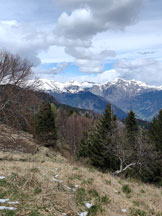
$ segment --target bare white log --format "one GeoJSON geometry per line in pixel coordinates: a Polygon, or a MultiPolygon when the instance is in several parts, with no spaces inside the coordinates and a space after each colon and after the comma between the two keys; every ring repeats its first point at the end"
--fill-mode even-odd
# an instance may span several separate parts
{"type": "Polygon", "coordinates": [[[124,165],[120,164],[120,170],[115,171],[114,175],[115,173],[117,175],[125,171],[129,168],[138,164],[139,163],[131,163],[129,164],[123,168],[123,166],[124,165]]]}

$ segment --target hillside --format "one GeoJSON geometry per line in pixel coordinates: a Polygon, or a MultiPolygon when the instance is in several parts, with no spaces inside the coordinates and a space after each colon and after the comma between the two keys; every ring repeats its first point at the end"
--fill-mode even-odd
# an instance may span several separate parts
{"type": "Polygon", "coordinates": [[[131,100],[129,106],[128,104],[128,108],[134,107],[133,108],[136,113],[138,117],[139,115],[142,119],[146,119],[151,121],[153,118],[153,117],[157,116],[157,115],[159,111],[162,107],[162,91],[153,91],[151,92],[142,94],[142,95],[137,96],[131,100]],[[142,103],[142,107],[141,105],[142,103]]]}
{"type": "MultiPolygon", "coordinates": [[[[90,92],[86,92],[82,91],[84,92],[79,92],[74,94],[70,93],[54,93],[50,92],[50,94],[54,96],[57,100],[64,104],[67,104],[73,107],[76,107],[82,109],[90,110],[101,114],[102,113],[103,113],[105,109],[107,104],[109,104],[111,103],[102,97],[95,95],[90,92]]],[[[121,109],[114,105],[112,105],[112,110],[113,108],[114,113],[117,117],[121,119],[125,119],[127,115],[126,113],[121,110],[121,109]]]]}
{"type": "MultiPolygon", "coordinates": [[[[162,216],[162,200],[161,189],[151,185],[147,185],[140,182],[136,182],[132,180],[124,180],[107,173],[102,173],[92,168],[73,161],[72,159],[67,159],[50,149],[44,147],[40,147],[30,138],[30,143],[37,148],[37,152],[27,153],[21,153],[18,149],[14,152],[0,152],[0,215],[5,216],[9,215],[24,216],[66,216],[86,215],[80,213],[89,212],[87,215],[105,216],[117,216],[121,215],[136,216],[162,216]],[[6,210],[2,211],[3,206],[12,207],[16,210],[6,210]]],[[[31,136],[26,133],[22,133],[26,140],[31,136]]],[[[17,135],[22,139],[22,134],[18,133],[17,135]]],[[[8,133],[12,130],[8,126],[8,133]]],[[[18,132],[14,131],[14,135],[18,132]]],[[[23,144],[23,138],[21,143],[23,144]]]]}
{"type": "Polygon", "coordinates": [[[91,82],[81,82],[73,81],[65,83],[57,82],[51,80],[45,79],[40,79],[39,90],[44,91],[56,96],[58,100],[66,104],[74,104],[76,108],[82,106],[85,108],[90,109],[96,112],[103,112],[103,100],[107,101],[115,106],[119,109],[126,113],[132,109],[136,114],[137,118],[150,121],[153,117],[157,115],[158,111],[162,108],[161,98],[162,92],[162,87],[150,86],[145,83],[139,81],[131,80],[117,79],[113,81],[103,84],[99,84],[91,82]],[[95,101],[95,107],[94,104],[94,99],[91,100],[88,96],[89,96],[89,91],[99,99],[95,101]],[[83,101],[81,97],[78,97],[79,94],[84,94],[81,92],[85,92],[84,98],[86,102],[83,101]],[[74,98],[76,99],[71,102],[74,98]]]}
{"type": "Polygon", "coordinates": [[[77,112],[75,113],[80,113],[81,115],[85,115],[87,114],[92,117],[94,118],[98,118],[99,114],[94,113],[93,111],[76,108],[66,105],[65,105],[61,103],[52,96],[49,94],[45,92],[41,92],[28,88],[27,89],[12,85],[0,85],[0,106],[4,108],[2,109],[4,110],[0,109],[0,123],[4,123],[16,128],[21,129],[28,131],[32,130],[30,129],[31,124],[31,116],[32,116],[37,112],[38,112],[40,105],[44,102],[48,102],[55,105],[58,109],[65,110],[70,113],[77,112]]]}

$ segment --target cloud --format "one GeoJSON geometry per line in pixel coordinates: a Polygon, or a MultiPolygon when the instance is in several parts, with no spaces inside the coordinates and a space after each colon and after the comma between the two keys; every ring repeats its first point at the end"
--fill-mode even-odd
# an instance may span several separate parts
{"type": "Polygon", "coordinates": [[[66,62],[61,62],[63,63],[58,63],[56,66],[56,67],[51,68],[46,71],[47,74],[54,75],[62,73],[68,66],[68,63],[66,62]]]}
{"type": "Polygon", "coordinates": [[[97,75],[97,76],[94,81],[97,83],[105,83],[113,80],[117,78],[118,76],[118,74],[116,70],[112,69],[113,70],[108,70],[103,72],[103,73],[97,75]]]}
{"type": "Polygon", "coordinates": [[[142,52],[138,52],[138,54],[144,55],[148,55],[156,53],[153,51],[144,51],[142,52]]]}
{"type": "Polygon", "coordinates": [[[26,25],[20,23],[15,20],[7,20],[3,21],[0,21],[0,49],[9,51],[13,53],[19,54],[20,56],[24,58],[28,58],[35,66],[41,63],[40,59],[38,58],[38,54],[41,50],[45,50],[47,49],[49,45],[46,40],[45,34],[39,31],[38,31],[30,26],[26,25]]]}
{"type": "Polygon", "coordinates": [[[72,0],[61,0],[58,4],[67,8],[71,7],[71,13],[63,12],[59,18],[56,27],[56,34],[60,35],[64,35],[68,38],[79,38],[85,40],[91,38],[98,33],[106,31],[112,29],[123,30],[125,27],[136,23],[137,19],[143,0],[121,0],[115,1],[117,0],[86,0],[80,1],[80,0],[76,3],[72,0]]]}
{"type": "Polygon", "coordinates": [[[105,83],[113,80],[117,78],[122,78],[128,80],[135,80],[145,82],[150,85],[152,85],[161,86],[162,80],[162,62],[149,58],[145,59],[141,59],[129,60],[123,59],[118,61],[116,64],[114,69],[104,71],[103,73],[95,74],[85,73],[85,75],[79,76],[68,77],[66,80],[61,76],[56,76],[56,80],[60,81],[64,80],[65,81],[69,81],[72,79],[74,79],[81,82],[84,81],[89,81],[97,83],[105,83]]]}
{"type": "Polygon", "coordinates": [[[125,60],[120,60],[116,63],[115,68],[116,72],[118,75],[118,76],[122,78],[131,80],[132,79],[139,80],[145,82],[149,83],[147,84],[157,85],[161,85],[162,79],[162,62],[149,58],[145,58],[147,59],[136,59],[131,61],[125,60]]]}
{"type": "Polygon", "coordinates": [[[48,64],[46,64],[42,67],[43,66],[39,65],[38,66],[33,68],[33,72],[36,74],[39,74],[39,78],[45,78],[45,80],[48,76],[48,79],[54,80],[58,80],[55,78],[58,77],[56,78],[61,77],[60,79],[60,83],[61,82],[65,81],[65,77],[62,77],[62,71],[63,73],[68,66],[68,62],[60,62],[62,63],[57,63],[55,67],[51,67],[50,69],[48,64]]]}
{"type": "Polygon", "coordinates": [[[104,61],[108,58],[117,56],[115,55],[117,54],[113,51],[109,50],[104,50],[99,53],[94,53],[91,49],[72,47],[68,47],[65,49],[66,53],[67,53],[72,56],[75,57],[75,64],[80,67],[80,71],[86,73],[102,73],[104,70],[104,61]]]}
{"type": "Polygon", "coordinates": [[[78,76],[73,75],[72,77],[70,76],[66,78],[61,75],[62,74],[57,74],[54,79],[56,81],[63,82],[72,81],[70,80],[75,80],[79,82],[90,81],[88,82],[101,83],[106,83],[115,79],[119,76],[118,75],[116,71],[117,70],[111,69],[113,70],[108,70],[103,72],[103,73],[96,74],[92,73],[85,73],[84,75],[78,76]]]}
{"type": "Polygon", "coordinates": [[[54,32],[56,38],[55,42],[58,42],[57,38],[59,38],[60,43],[66,47],[65,52],[75,58],[75,62],[80,68],[80,72],[91,73],[102,73],[104,70],[104,63],[107,57],[115,57],[115,52],[107,50],[102,51],[96,54],[92,53],[91,47],[93,46],[92,41],[93,37],[98,34],[110,30],[122,30],[127,26],[135,24],[137,20],[138,15],[144,0],[99,0],[80,0],[76,1],[72,0],[58,0],[60,1],[53,0],[54,3],[65,10],[60,16],[56,25],[54,32]]]}
{"type": "MultiPolygon", "coordinates": [[[[45,62],[61,62],[56,67],[46,72],[52,74],[60,74],[66,67],[65,61],[74,61],[76,65],[80,67],[80,71],[89,74],[88,76],[93,79],[104,80],[110,79],[117,76],[130,79],[138,79],[149,82],[160,82],[155,79],[154,73],[158,74],[160,81],[161,62],[151,59],[122,60],[118,61],[113,71],[105,71],[104,65],[107,60],[114,58],[136,58],[154,57],[152,50],[161,44],[161,19],[160,6],[162,1],[158,0],[156,4],[152,1],[148,1],[147,14],[144,12],[150,20],[143,20],[140,25],[136,25],[132,28],[129,28],[125,34],[123,31],[126,27],[136,24],[138,20],[138,16],[145,0],[45,0],[38,0],[40,1],[29,0],[26,2],[23,0],[2,0],[0,12],[0,49],[6,49],[14,53],[17,53],[23,57],[28,57],[36,66],[41,63],[40,58],[45,62]],[[158,20],[151,19],[158,8],[158,20]],[[48,56],[48,49],[50,50],[48,56]]],[[[155,54],[161,56],[161,50],[155,54]]]]}

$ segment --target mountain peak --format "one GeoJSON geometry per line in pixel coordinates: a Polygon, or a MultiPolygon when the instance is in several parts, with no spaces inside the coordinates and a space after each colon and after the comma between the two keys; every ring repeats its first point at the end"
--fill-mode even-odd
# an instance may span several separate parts
{"type": "Polygon", "coordinates": [[[72,80],[68,82],[62,83],[64,82],[57,82],[53,80],[43,79],[39,79],[39,85],[38,89],[41,90],[46,91],[65,92],[76,93],[82,91],[88,90],[91,91],[91,89],[96,88],[100,89],[100,91],[112,87],[119,88],[122,90],[127,91],[131,91],[140,92],[144,90],[162,90],[162,87],[150,86],[143,82],[134,80],[125,80],[121,78],[118,78],[114,80],[105,84],[101,84],[87,81],[81,82],[77,82],[79,81],[72,80]]]}

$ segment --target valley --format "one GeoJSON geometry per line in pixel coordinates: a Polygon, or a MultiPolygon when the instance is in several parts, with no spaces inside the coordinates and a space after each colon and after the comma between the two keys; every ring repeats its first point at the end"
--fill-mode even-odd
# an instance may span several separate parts
{"type": "Polygon", "coordinates": [[[114,113],[120,118],[125,118],[126,114],[129,110],[133,110],[136,114],[137,118],[144,120],[151,121],[153,117],[157,115],[159,110],[162,108],[162,87],[149,86],[144,83],[138,81],[130,80],[116,79],[115,81],[109,82],[105,84],[98,84],[90,82],[84,82],[80,83],[76,81],[65,83],[61,83],[44,79],[40,79],[39,82],[40,84],[38,90],[47,92],[57,98],[57,100],[64,104],[79,108],[86,109],[94,111],[98,113],[103,113],[104,110],[107,103],[111,103],[113,107],[114,113]]]}

